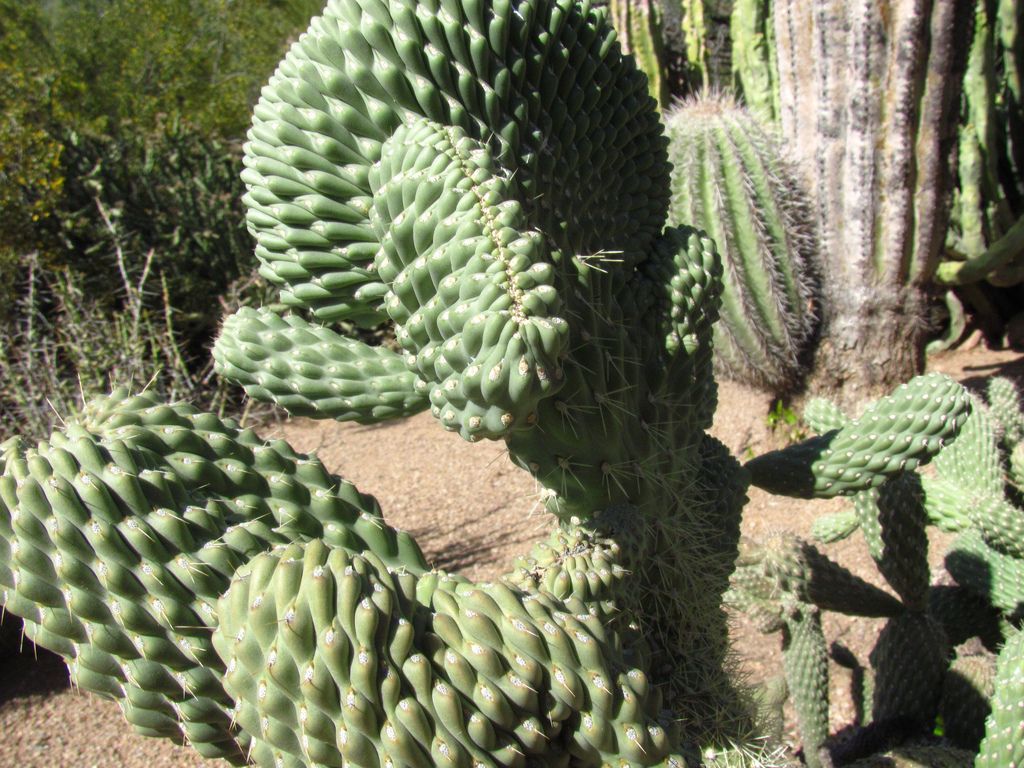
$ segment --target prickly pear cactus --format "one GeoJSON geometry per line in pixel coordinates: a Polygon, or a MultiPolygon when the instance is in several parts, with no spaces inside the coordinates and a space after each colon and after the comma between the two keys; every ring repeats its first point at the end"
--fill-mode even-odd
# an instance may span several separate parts
{"type": "Polygon", "coordinates": [[[722,318],[715,330],[715,367],[724,377],[779,391],[793,389],[806,371],[806,353],[817,329],[818,280],[816,239],[810,225],[809,204],[791,169],[786,165],[782,149],[760,122],[730,97],[714,94],[690,98],[666,113],[666,124],[671,143],[669,154],[673,166],[670,220],[675,223],[686,222],[706,230],[716,242],[724,263],[722,318]]]}

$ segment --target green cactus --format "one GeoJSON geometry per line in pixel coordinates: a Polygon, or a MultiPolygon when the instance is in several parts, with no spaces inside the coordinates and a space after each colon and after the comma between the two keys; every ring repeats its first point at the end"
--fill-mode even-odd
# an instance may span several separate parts
{"type": "MultiPolygon", "coordinates": [[[[214,352],[217,369],[258,397],[302,413],[372,423],[429,408],[442,426],[470,440],[502,439],[512,459],[537,479],[556,529],[504,578],[481,584],[429,568],[414,540],[386,524],[375,502],[307,456],[195,409],[116,391],[38,447],[12,441],[0,449],[0,585],[5,608],[26,618],[29,638],[66,656],[81,687],[119,700],[137,730],[188,741],[205,754],[270,766],[676,766],[739,761],[760,749],[753,708],[730,674],[724,595],[736,556],[749,473],[708,433],[716,401],[711,348],[723,270],[710,237],[690,227],[665,227],[669,196],[667,144],[645,79],[619,47],[602,9],[565,0],[331,0],[275,72],[258,105],[246,152],[246,201],[263,273],[278,285],[289,315],[270,308],[243,311],[226,321],[214,352]],[[342,337],[329,323],[373,325],[391,321],[400,352],[342,337]]],[[[834,452],[804,471],[796,485],[828,495],[866,490],[927,459],[955,434],[969,403],[945,380],[925,377],[827,439],[834,452]]],[[[874,600],[872,611],[910,623],[898,599],[862,584],[809,549],[772,560],[771,579],[818,601],[840,584],[874,600]]],[[[822,740],[823,639],[811,620],[789,628],[794,663],[813,658],[803,691],[815,744],[822,740]]],[[[892,632],[894,648],[906,646],[910,632],[892,632]]]]}
{"type": "Polygon", "coordinates": [[[632,56],[642,72],[647,75],[649,92],[662,106],[671,102],[671,96],[665,70],[667,63],[664,49],[663,12],[659,3],[651,0],[610,0],[608,4],[611,20],[616,30],[624,52],[632,56]]]}
{"type": "Polygon", "coordinates": [[[1024,668],[1024,629],[1011,632],[998,656],[994,684],[994,693],[991,700],[992,711],[986,723],[985,735],[982,741],[978,758],[975,764],[978,768],[995,768],[999,766],[1019,766],[1024,760],[1024,668]]]}
{"type": "Polygon", "coordinates": [[[804,762],[811,768],[821,768],[824,764],[819,755],[819,750],[823,748],[829,733],[828,672],[828,661],[825,637],[821,626],[820,613],[812,604],[792,605],[786,612],[783,640],[784,667],[791,698],[796,709],[804,753],[804,762]]]}
{"type": "Polygon", "coordinates": [[[765,124],[769,124],[779,119],[780,111],[778,82],[779,76],[775,53],[774,26],[771,3],[761,0],[737,0],[733,4],[730,20],[730,31],[732,54],[733,87],[752,114],[765,124]]]}
{"type": "MultiPolygon", "coordinates": [[[[1012,285],[1021,281],[1020,249],[1024,238],[1024,191],[1021,173],[1024,161],[1019,142],[1023,131],[1021,78],[1024,71],[1021,30],[1024,14],[1020,4],[1003,0],[987,0],[974,6],[974,23],[963,83],[963,94],[959,129],[958,180],[953,202],[946,261],[939,266],[936,277],[939,282],[949,285],[967,285],[985,279],[996,285],[1012,285]]],[[[974,297],[969,290],[966,296],[969,301],[974,297]]]]}
{"type": "MultiPolygon", "coordinates": [[[[851,466],[866,466],[847,445],[857,433],[886,446],[906,441],[884,439],[882,425],[894,424],[904,417],[920,432],[911,442],[933,458],[931,474],[917,474],[918,459],[884,458],[885,449],[873,455],[872,478],[859,478],[852,509],[817,520],[813,531],[824,540],[835,541],[860,529],[880,573],[899,596],[885,610],[889,618],[870,656],[871,703],[870,722],[850,743],[867,743],[888,732],[919,743],[940,725],[956,749],[938,746],[916,758],[905,752],[907,764],[968,764],[968,755],[978,752],[977,765],[1013,765],[1022,728],[1019,707],[1019,626],[1024,614],[1024,518],[1013,484],[1012,459],[1020,444],[1021,400],[1011,381],[996,378],[988,384],[988,403],[934,381],[916,380],[853,420],[826,402],[813,403],[809,422],[832,432],[748,463],[754,483],[787,493],[807,495],[824,490],[825,467],[834,455],[844,455],[851,466]],[[926,526],[930,523],[959,534],[945,554],[947,575],[939,584],[929,585],[926,526]],[[938,395],[937,421],[912,416],[913,403],[928,391],[938,395]],[[992,678],[990,656],[960,656],[975,637],[990,650],[1002,648],[998,673],[992,678]],[[906,409],[902,417],[894,413],[897,402],[906,409]],[[939,438],[935,429],[950,430],[939,438]]],[[[844,572],[814,548],[794,538],[782,546],[772,538],[741,560],[729,596],[733,604],[762,616],[762,629],[776,631],[783,626],[785,601],[852,615],[867,615],[881,606],[876,595],[856,581],[825,577],[844,572]]],[[[822,740],[812,732],[806,747],[816,750],[822,740]]],[[[855,668],[856,658],[843,663],[855,668]]]]}
{"type": "Polygon", "coordinates": [[[665,115],[673,167],[670,219],[673,223],[689,222],[708,231],[717,244],[724,263],[724,275],[722,319],[715,332],[716,370],[726,377],[780,391],[792,389],[806,370],[804,357],[817,326],[816,242],[810,229],[807,202],[778,145],[763,126],[729,97],[707,95],[684,102],[665,115]]]}
{"type": "Polygon", "coordinates": [[[746,465],[755,484],[777,494],[808,498],[825,498],[856,493],[877,487],[892,477],[926,463],[940,451],[945,442],[956,435],[970,412],[970,401],[964,389],[948,378],[937,374],[927,374],[916,378],[901,386],[891,395],[873,404],[859,418],[815,438],[756,458],[746,465]]]}
{"type": "Polygon", "coordinates": [[[959,747],[976,752],[985,733],[985,722],[991,711],[990,700],[994,693],[994,676],[995,670],[994,657],[990,655],[958,655],[946,672],[940,703],[940,714],[942,719],[944,735],[959,747]]]}
{"type": "MultiPolygon", "coordinates": [[[[171,421],[167,438],[117,398],[93,408],[103,416],[68,430],[103,453],[111,424],[122,426],[169,485],[159,509],[215,509],[224,519],[195,522],[215,544],[232,535],[217,577],[197,597],[156,567],[194,553],[186,538],[146,552],[155,513],[133,496],[130,512],[150,528],[115,552],[130,567],[174,584],[174,615],[140,617],[160,649],[177,639],[178,615],[199,598],[210,608],[200,630],[217,718],[194,708],[188,689],[155,678],[156,691],[121,694],[118,659],[102,668],[108,696],[161,694],[162,734],[196,720],[188,739],[230,756],[251,754],[261,763],[378,763],[394,760],[520,765],[527,755],[548,762],[676,764],[705,747],[744,743],[753,727],[752,710],[729,676],[726,618],[721,606],[735,552],[747,478],[738,463],[707,434],[716,400],[710,352],[722,270],[710,238],[690,228],[664,229],[669,188],[666,140],[644,78],[621,52],[602,10],[564,0],[501,2],[332,0],[282,62],[258,104],[246,151],[247,216],[264,272],[292,313],[247,309],[226,321],[214,353],[218,371],[240,383],[251,397],[276,401],[296,412],[372,423],[429,408],[443,426],[469,439],[504,439],[514,460],[536,476],[560,528],[506,579],[486,587],[426,570],[414,542],[385,526],[372,500],[357,494],[338,509],[331,490],[349,487],[307,458],[290,454],[247,472],[257,447],[246,442],[223,460],[199,429],[228,430],[171,421]],[[341,336],[329,323],[371,325],[392,321],[400,351],[375,348],[341,336]],[[362,595],[356,608],[326,599],[353,590],[362,595]],[[327,625],[350,655],[332,660],[327,625]],[[467,685],[468,663],[487,692],[467,685]],[[606,628],[595,616],[617,616],[606,628]]],[[[57,500],[5,494],[12,524],[0,516],[7,607],[41,626],[34,639],[74,657],[77,651],[33,600],[52,602],[78,645],[93,649],[64,600],[47,526],[70,515],[57,500]]],[[[15,484],[37,470],[33,450],[14,446],[5,455],[5,482],[15,484]]],[[[93,520],[77,505],[73,522],[88,529],[93,520]]],[[[93,601],[107,598],[89,581],[93,601]]]]}

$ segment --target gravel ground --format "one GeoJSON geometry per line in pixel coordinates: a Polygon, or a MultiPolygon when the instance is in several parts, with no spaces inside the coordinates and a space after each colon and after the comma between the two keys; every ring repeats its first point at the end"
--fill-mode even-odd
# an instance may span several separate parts
{"type": "MultiPolygon", "coordinates": [[[[434,564],[478,579],[499,575],[512,556],[527,551],[548,524],[537,506],[537,491],[531,478],[511,464],[499,444],[469,444],[438,428],[430,416],[424,414],[404,422],[372,427],[295,420],[263,430],[267,436],[285,436],[299,451],[316,451],[330,468],[378,498],[390,523],[412,532],[434,564]]],[[[191,750],[133,734],[123,721],[116,704],[70,690],[64,665],[51,654],[26,650],[0,657],[0,768],[188,768],[192,766],[224,767],[224,762],[203,761],[191,750]]],[[[772,398],[742,387],[723,384],[714,431],[739,457],[771,449],[777,441],[764,424],[772,398]]],[[[780,527],[806,535],[814,517],[843,502],[794,503],[754,490],[745,512],[744,534],[755,540],[780,527]]],[[[975,386],[994,373],[1009,373],[1024,381],[1024,359],[1020,354],[976,348],[941,357],[931,365],[975,386]]],[[[734,641],[744,669],[754,680],[778,673],[781,667],[777,638],[764,638],[742,617],[736,617],[734,641]]],[[[854,623],[832,615],[826,617],[825,629],[829,639],[839,639],[864,658],[880,626],[860,619],[854,623]]],[[[829,549],[830,554],[865,577],[879,580],[858,536],[829,549]]],[[[849,692],[849,673],[833,667],[833,727],[838,728],[850,721],[854,712],[849,692]]],[[[941,561],[935,547],[934,563],[941,561]]]]}

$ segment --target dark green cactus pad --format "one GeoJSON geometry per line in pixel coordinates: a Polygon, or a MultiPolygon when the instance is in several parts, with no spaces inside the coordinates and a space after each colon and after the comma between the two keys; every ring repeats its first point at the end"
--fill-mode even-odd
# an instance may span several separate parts
{"type": "Polygon", "coordinates": [[[940,625],[926,614],[908,612],[890,620],[883,629],[869,658],[875,671],[872,708],[872,721],[900,720],[913,724],[930,732],[936,719],[949,651],[948,643],[940,625]]]}
{"type": "Polygon", "coordinates": [[[924,611],[930,579],[928,556],[927,517],[923,504],[923,495],[919,477],[914,473],[903,473],[892,478],[878,488],[860,492],[854,498],[854,508],[871,555],[881,573],[900,596],[907,608],[911,610],[924,611]]]}
{"type": "Polygon", "coordinates": [[[273,402],[293,414],[369,423],[411,415],[430,407],[425,383],[409,370],[401,356],[385,347],[372,347],[341,335],[327,327],[313,324],[296,315],[281,316],[269,310],[244,308],[226,319],[218,340],[215,371],[243,386],[248,395],[256,400],[273,402]]]}
{"type": "Polygon", "coordinates": [[[569,324],[557,314],[562,304],[554,282],[553,254],[542,234],[528,228],[516,181],[498,165],[487,146],[470,138],[464,131],[422,119],[412,119],[385,142],[370,177],[373,194],[371,221],[382,245],[375,261],[376,272],[389,288],[384,301],[410,368],[426,383],[433,412],[445,428],[459,431],[466,439],[494,438],[534,424],[538,400],[554,394],[564,381],[562,359],[567,352],[569,324]]]}
{"type": "Polygon", "coordinates": [[[856,576],[844,567],[828,558],[812,545],[790,534],[778,534],[767,539],[763,545],[760,567],[767,576],[775,580],[778,592],[802,603],[812,604],[824,610],[836,611],[849,615],[880,617],[897,616],[904,610],[902,604],[893,596],[856,576]]]}
{"type": "Polygon", "coordinates": [[[988,545],[977,530],[969,529],[958,536],[947,552],[945,558],[945,567],[957,583],[983,597],[1009,617],[1024,617],[1024,560],[1001,553],[988,545]]]}
{"type": "Polygon", "coordinates": [[[300,767],[310,764],[371,766],[508,765],[601,765],[614,760],[629,765],[683,766],[682,759],[672,754],[673,735],[659,722],[660,696],[641,671],[623,665],[601,621],[590,614],[573,615],[550,596],[522,593],[504,583],[476,584],[435,571],[418,576],[388,567],[373,555],[312,543],[280,548],[260,556],[239,571],[219,605],[221,621],[213,639],[227,666],[226,686],[237,699],[236,719],[253,737],[253,755],[258,763],[300,767]]]}
{"type": "Polygon", "coordinates": [[[810,222],[808,201],[771,134],[749,113],[730,98],[714,94],[686,101],[668,112],[665,117],[673,167],[670,221],[674,224],[685,223],[703,229],[715,240],[724,264],[722,319],[715,329],[716,369],[725,377],[779,390],[793,387],[806,370],[802,358],[817,328],[818,277],[816,273],[817,245],[810,222]]]}
{"type": "Polygon", "coordinates": [[[1016,767],[1024,764],[1024,631],[1013,630],[998,656],[994,684],[995,689],[991,701],[992,712],[986,722],[985,733],[975,765],[979,768],[1016,767]]]}
{"type": "Polygon", "coordinates": [[[947,671],[943,685],[940,713],[943,725],[943,735],[959,748],[976,752],[985,733],[985,723],[991,712],[990,699],[994,693],[995,656],[984,655],[958,656],[947,671]]]}
{"type": "Polygon", "coordinates": [[[776,494],[805,498],[847,495],[879,486],[894,474],[911,470],[931,460],[942,448],[945,442],[954,439],[970,412],[970,399],[963,387],[941,374],[926,374],[898,387],[892,394],[871,405],[861,416],[844,427],[782,450],[762,455],[746,463],[754,484],[776,494]]]}
{"type": "Polygon", "coordinates": [[[546,541],[536,544],[527,555],[515,559],[507,580],[525,592],[549,594],[554,599],[573,605],[573,609],[586,610],[588,605],[601,606],[609,620],[618,610],[612,602],[616,596],[616,588],[627,572],[622,566],[619,545],[612,539],[602,539],[579,527],[562,528],[558,527],[546,541]]]}
{"type": "Polygon", "coordinates": [[[4,470],[0,480],[0,582],[5,610],[24,617],[29,639],[66,657],[77,687],[120,701],[127,718],[139,732],[188,741],[203,754],[243,762],[246,743],[233,726],[221,678],[224,668],[210,641],[210,629],[217,624],[215,604],[239,566],[266,548],[312,535],[374,551],[389,562],[423,570],[423,557],[409,537],[384,529],[375,502],[326,472],[320,463],[190,407],[161,405],[148,395],[130,397],[122,391],[87,405],[82,420],[31,449],[16,440],[4,445],[4,470]]]}

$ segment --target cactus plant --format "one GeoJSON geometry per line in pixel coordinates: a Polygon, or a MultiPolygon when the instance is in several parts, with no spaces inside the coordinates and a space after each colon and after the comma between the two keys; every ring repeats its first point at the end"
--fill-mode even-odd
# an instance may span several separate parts
{"type": "MultiPolygon", "coordinates": [[[[34,447],[15,439],[0,449],[0,585],[5,608],[25,618],[29,638],[66,656],[79,687],[117,699],[138,731],[187,741],[204,753],[269,766],[663,765],[743,760],[731,746],[755,750],[752,713],[729,673],[726,619],[721,603],[735,558],[748,474],[707,430],[716,403],[711,348],[722,270],[711,239],[690,227],[665,228],[669,188],[665,138],[644,78],[620,51],[602,10],[564,0],[496,1],[332,0],[288,54],[262,94],[246,151],[249,220],[265,275],[279,285],[284,306],[242,311],[225,322],[214,353],[218,370],[251,394],[314,415],[373,423],[429,409],[442,426],[470,440],[503,439],[512,458],[538,480],[556,529],[504,578],[481,584],[429,568],[414,540],[386,524],[375,502],[310,458],[207,413],[120,391],[92,403],[81,418],[34,447]],[[401,353],[342,337],[329,323],[374,324],[392,321],[401,353]]],[[[826,493],[874,487],[903,463],[920,462],[956,433],[966,402],[941,380],[928,379],[909,390],[926,396],[880,408],[908,445],[839,432],[830,445],[850,447],[809,470],[826,493]]]]}
{"type": "Polygon", "coordinates": [[[602,11],[563,0],[504,3],[336,0],[295,44],[262,94],[246,151],[246,201],[263,273],[279,285],[288,316],[270,308],[242,311],[225,322],[214,353],[218,370],[256,396],[301,412],[371,423],[429,408],[443,426],[469,439],[504,438],[514,460],[536,476],[560,530],[506,579],[488,586],[427,570],[413,541],[387,528],[374,504],[318,464],[209,416],[118,393],[92,406],[94,415],[34,448],[16,442],[5,447],[2,571],[6,607],[30,620],[32,639],[66,654],[82,688],[120,699],[135,726],[150,734],[184,738],[208,754],[266,764],[440,762],[520,765],[523,760],[676,764],[705,746],[744,742],[751,718],[728,673],[725,617],[719,602],[732,564],[746,480],[724,448],[705,434],[716,400],[709,353],[721,270],[711,239],[688,227],[663,230],[668,196],[666,141],[644,78],[621,53],[602,11]],[[341,337],[328,323],[372,324],[392,320],[401,353],[341,337]]]}
{"type": "Polygon", "coordinates": [[[1011,285],[1021,281],[1020,253],[1024,235],[1024,186],[1020,178],[1024,156],[1018,146],[1024,131],[1021,109],[1022,99],[1021,78],[1024,73],[1024,60],[1021,56],[1021,26],[1024,21],[1024,10],[1016,2],[980,2],[974,8],[973,28],[964,81],[958,143],[958,182],[954,197],[946,260],[937,270],[936,280],[947,285],[963,285],[989,278],[995,285],[1011,285]]]}
{"type": "MultiPolygon", "coordinates": [[[[1013,765],[1024,719],[1014,703],[1019,701],[1020,622],[1024,616],[1024,515],[1012,479],[1012,457],[1019,444],[1022,413],[1019,394],[1008,380],[995,377],[988,384],[988,403],[971,395],[968,419],[965,394],[941,398],[958,404],[945,412],[963,424],[953,444],[937,450],[948,435],[912,441],[926,451],[934,472],[917,474],[918,458],[905,455],[887,461],[876,448],[877,467],[890,475],[880,486],[835,484],[826,467],[837,451],[851,467],[864,464],[856,458],[855,439],[899,445],[897,403],[922,436],[934,428],[951,430],[950,418],[913,417],[913,404],[928,388],[937,395],[941,387],[920,388],[923,378],[868,409],[859,419],[851,419],[833,405],[817,400],[808,407],[808,422],[831,431],[800,446],[756,458],[748,464],[754,483],[788,495],[853,493],[853,512],[830,516],[814,529],[829,543],[861,530],[879,571],[900,599],[842,575],[846,571],[811,545],[796,539],[768,540],[747,555],[734,578],[730,600],[743,609],[755,605],[759,616],[782,616],[787,602],[801,606],[803,616],[818,609],[889,617],[870,656],[872,701],[867,731],[899,730],[904,737],[926,737],[936,727],[938,714],[950,747],[935,747],[931,760],[948,759],[953,765],[967,764],[976,752],[978,765],[1013,765]],[[925,527],[928,523],[958,534],[945,555],[946,568],[955,583],[930,584],[925,527]],[[998,667],[990,651],[968,653],[971,639],[999,652],[998,667]]],[[[805,746],[817,750],[823,742],[819,730],[802,725],[805,746]]],[[[801,713],[828,702],[822,693],[809,703],[796,699],[801,713]]],[[[783,624],[762,621],[763,630],[776,632],[783,624]]],[[[803,680],[805,666],[794,666],[790,676],[803,680]]],[[[834,755],[841,745],[831,742],[834,755]]]]}
{"type": "Polygon", "coordinates": [[[818,290],[816,240],[809,226],[809,202],[784,160],[782,150],[766,129],[730,97],[706,94],[684,102],[666,115],[673,169],[670,220],[677,223],[687,222],[706,230],[717,244],[724,266],[722,319],[715,330],[716,370],[726,377],[780,391],[792,389],[807,370],[806,354],[817,327],[816,311],[818,290]]]}

